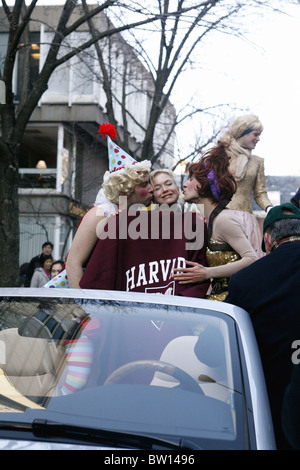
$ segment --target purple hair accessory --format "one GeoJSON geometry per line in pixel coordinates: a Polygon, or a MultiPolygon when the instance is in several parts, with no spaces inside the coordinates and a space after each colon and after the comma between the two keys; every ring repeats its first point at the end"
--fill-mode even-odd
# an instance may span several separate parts
{"type": "MultiPolygon", "coordinates": [[[[208,172],[207,177],[209,181],[210,187],[212,194],[217,201],[221,200],[220,199],[220,186],[219,188],[217,177],[214,170],[212,169],[208,172]]],[[[205,164],[205,168],[207,168],[206,163],[205,164]]]]}

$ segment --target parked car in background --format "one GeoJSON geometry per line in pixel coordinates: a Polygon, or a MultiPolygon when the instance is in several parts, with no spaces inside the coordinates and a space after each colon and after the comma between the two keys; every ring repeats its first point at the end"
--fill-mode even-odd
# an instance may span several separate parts
{"type": "Polygon", "coordinates": [[[205,449],[275,449],[275,444],[266,389],[256,341],[248,314],[240,308],[220,302],[177,296],[108,291],[61,289],[19,289],[1,288],[0,296],[0,448],[40,448],[44,446],[73,447],[84,446],[109,449],[186,450],[193,451],[205,449]]]}

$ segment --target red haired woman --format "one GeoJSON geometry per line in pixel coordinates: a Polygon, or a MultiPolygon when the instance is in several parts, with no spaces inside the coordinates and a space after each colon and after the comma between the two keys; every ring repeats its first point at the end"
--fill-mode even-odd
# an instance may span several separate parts
{"type": "MultiPolygon", "coordinates": [[[[201,282],[208,279],[212,279],[212,292],[206,297],[216,300],[224,300],[227,294],[228,278],[237,271],[249,265],[258,258],[256,253],[246,234],[246,230],[241,224],[241,219],[237,215],[235,210],[225,208],[236,191],[237,186],[233,176],[229,170],[229,158],[226,151],[228,144],[220,143],[204,155],[199,162],[191,165],[189,169],[189,179],[183,184],[183,196],[185,201],[192,202],[203,206],[204,216],[208,222],[208,239],[207,254],[208,268],[196,263],[187,261],[189,267],[175,271],[174,279],[181,283],[201,282]]],[[[255,217],[251,214],[247,213],[249,217],[255,217]]]]}

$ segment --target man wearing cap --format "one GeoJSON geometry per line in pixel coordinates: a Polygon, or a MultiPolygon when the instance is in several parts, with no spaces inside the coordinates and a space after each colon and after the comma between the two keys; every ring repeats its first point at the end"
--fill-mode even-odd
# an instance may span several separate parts
{"type": "Polygon", "coordinates": [[[300,338],[300,315],[299,310],[300,300],[300,210],[290,202],[271,208],[264,221],[263,230],[264,237],[263,248],[267,255],[244,269],[231,276],[229,284],[229,293],[224,302],[236,305],[246,310],[250,315],[254,328],[260,352],[266,380],[274,426],[277,445],[279,449],[289,448],[283,433],[281,423],[281,410],[284,391],[289,381],[293,364],[292,359],[292,343],[300,338]]]}

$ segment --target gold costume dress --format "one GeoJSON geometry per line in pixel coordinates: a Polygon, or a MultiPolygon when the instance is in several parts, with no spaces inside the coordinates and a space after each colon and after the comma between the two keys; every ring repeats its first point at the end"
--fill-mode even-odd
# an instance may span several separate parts
{"type": "MultiPolygon", "coordinates": [[[[216,209],[212,213],[209,219],[208,226],[208,244],[206,252],[207,262],[209,267],[214,267],[219,266],[237,261],[241,259],[240,255],[233,250],[227,243],[223,243],[212,239],[211,237],[212,231],[212,224],[214,219],[225,207],[227,204],[225,199],[222,204],[218,205],[216,209]]],[[[212,288],[210,293],[206,295],[206,299],[212,300],[223,301],[227,295],[228,291],[228,285],[229,277],[223,277],[221,278],[214,278],[212,282],[212,288]]]]}
{"type": "Polygon", "coordinates": [[[266,188],[266,184],[264,164],[264,159],[258,156],[252,154],[251,150],[241,147],[234,139],[228,150],[228,153],[230,157],[230,165],[229,170],[233,175],[237,183],[237,189],[228,205],[228,208],[253,213],[252,206],[252,195],[257,204],[264,210],[269,206],[272,206],[272,202],[269,199],[266,188]]]}
{"type": "MultiPolygon", "coordinates": [[[[206,253],[207,261],[209,267],[213,267],[218,266],[237,261],[241,259],[239,254],[234,251],[229,245],[210,239],[208,242],[206,253]]],[[[206,297],[207,299],[220,301],[224,300],[228,293],[228,277],[221,278],[217,278],[213,279],[212,284],[212,289],[210,293],[206,297]]]]}

